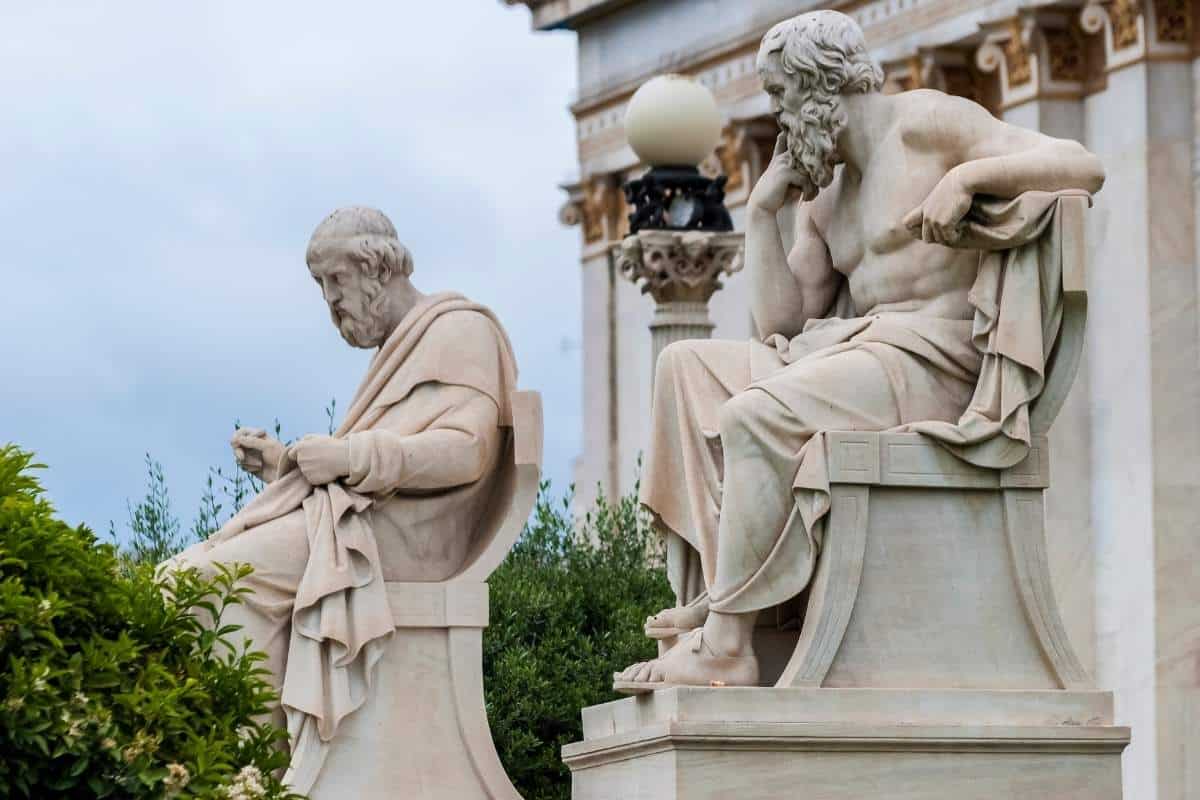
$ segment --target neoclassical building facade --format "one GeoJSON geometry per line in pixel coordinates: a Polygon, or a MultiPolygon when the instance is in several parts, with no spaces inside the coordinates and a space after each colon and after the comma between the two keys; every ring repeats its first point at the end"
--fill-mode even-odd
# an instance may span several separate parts
{"type": "MultiPolygon", "coordinates": [[[[1106,2],[1024,2],[1009,0],[836,0],[826,4],[856,18],[886,73],[886,91],[933,88],[974,99],[1008,122],[1081,141],[1107,164],[1107,183],[1088,216],[1089,332],[1084,367],[1052,435],[1052,488],[1047,499],[1047,525],[1056,583],[1071,635],[1102,687],[1116,690],[1118,722],[1132,726],[1134,739],[1124,758],[1126,797],[1142,800],[1200,799],[1200,269],[1198,263],[1200,56],[1200,0],[1110,0],[1106,2]]],[[[688,73],[714,91],[725,122],[720,144],[701,169],[728,175],[727,204],[739,228],[747,194],[769,157],[777,131],[753,66],[759,39],[774,22],[823,5],[806,0],[504,0],[528,7],[535,30],[569,29],[576,34],[578,94],[569,107],[577,125],[578,180],[568,185],[560,220],[581,230],[584,445],[574,474],[584,503],[597,491],[626,492],[636,479],[638,458],[647,440],[652,367],[649,325],[655,304],[617,270],[612,247],[627,231],[623,183],[643,170],[625,140],[621,124],[629,96],[646,79],[665,72],[688,73]]],[[[736,273],[709,302],[715,337],[751,337],[746,276],[736,273]]]]}

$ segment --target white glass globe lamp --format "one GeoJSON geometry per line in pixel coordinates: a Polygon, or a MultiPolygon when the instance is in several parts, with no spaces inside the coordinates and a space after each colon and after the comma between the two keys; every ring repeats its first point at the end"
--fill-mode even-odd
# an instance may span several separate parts
{"type": "Polygon", "coordinates": [[[625,117],[625,131],[628,142],[642,162],[650,166],[693,167],[701,162],[714,150],[720,137],[721,119],[715,99],[708,88],[684,75],[668,74],[653,78],[638,88],[629,102],[625,117]]]}

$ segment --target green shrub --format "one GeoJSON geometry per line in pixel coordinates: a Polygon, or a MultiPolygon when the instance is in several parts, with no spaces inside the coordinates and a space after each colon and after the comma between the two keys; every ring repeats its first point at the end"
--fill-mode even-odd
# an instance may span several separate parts
{"type": "Polygon", "coordinates": [[[100,544],[86,527],[73,528],[56,518],[32,472],[32,456],[10,445],[0,448],[0,751],[0,796],[47,798],[148,798],[181,797],[283,797],[272,772],[286,765],[280,730],[258,722],[275,695],[263,677],[259,654],[234,650],[227,640],[231,627],[205,628],[189,610],[200,606],[219,620],[224,607],[241,600],[235,582],[247,571],[227,572],[211,582],[186,572],[173,583],[171,596],[165,596],[150,567],[121,560],[112,545],[100,544]]]}
{"type": "Polygon", "coordinates": [[[569,498],[552,503],[544,485],[534,514],[517,545],[490,579],[491,620],[484,636],[484,672],[487,709],[494,740],[506,771],[525,800],[565,800],[570,797],[570,774],[559,758],[561,746],[582,739],[581,708],[618,698],[611,690],[612,672],[655,655],[655,645],[642,634],[645,616],[675,602],[661,566],[661,552],[633,493],[612,504],[602,497],[578,527],[571,518],[569,498]]]}

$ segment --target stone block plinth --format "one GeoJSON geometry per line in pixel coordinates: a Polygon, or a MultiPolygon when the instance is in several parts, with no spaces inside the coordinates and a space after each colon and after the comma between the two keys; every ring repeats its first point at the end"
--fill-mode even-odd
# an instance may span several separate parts
{"type": "Polygon", "coordinates": [[[676,688],[584,709],[584,741],[565,746],[562,756],[572,771],[573,800],[771,800],[802,797],[808,800],[990,800],[1009,798],[1069,800],[1116,800],[1121,797],[1121,752],[1129,741],[1129,729],[1113,725],[1110,693],[1054,690],[1038,691],[745,688],[676,688]]]}

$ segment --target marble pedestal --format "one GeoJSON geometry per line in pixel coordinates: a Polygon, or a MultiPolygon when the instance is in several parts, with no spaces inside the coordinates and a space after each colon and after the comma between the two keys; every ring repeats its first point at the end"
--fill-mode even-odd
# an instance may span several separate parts
{"type": "Polygon", "coordinates": [[[587,708],[583,712],[584,740],[564,747],[563,758],[572,771],[573,800],[770,800],[802,797],[806,800],[992,800],[1003,798],[1038,800],[1116,800],[1121,797],[1121,752],[1129,741],[1129,729],[1112,725],[1112,700],[1110,692],[1046,691],[747,688],[677,688],[587,708]]]}
{"type": "Polygon", "coordinates": [[[485,714],[482,677],[482,632],[488,621],[488,586],[483,582],[455,581],[443,583],[391,583],[387,585],[397,629],[378,668],[371,701],[347,718],[332,744],[325,766],[309,795],[313,800],[391,800],[398,797],[448,800],[521,800],[499,762],[485,714]]]}

